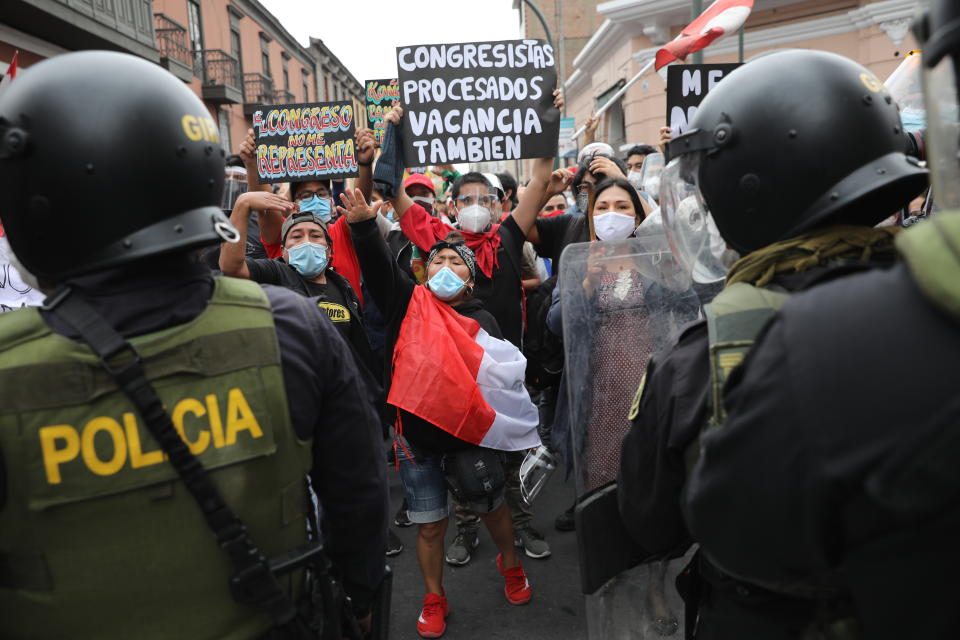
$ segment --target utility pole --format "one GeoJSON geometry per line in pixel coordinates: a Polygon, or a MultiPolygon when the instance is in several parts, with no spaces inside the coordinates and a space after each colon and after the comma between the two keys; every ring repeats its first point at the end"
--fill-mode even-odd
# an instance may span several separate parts
{"type": "MultiPolygon", "coordinates": [[[[692,20],[694,20],[702,14],[703,10],[703,0],[692,0],[692,20]]],[[[698,51],[694,53],[693,52],[692,63],[697,64],[703,64],[703,55],[702,51],[698,51]]]]}

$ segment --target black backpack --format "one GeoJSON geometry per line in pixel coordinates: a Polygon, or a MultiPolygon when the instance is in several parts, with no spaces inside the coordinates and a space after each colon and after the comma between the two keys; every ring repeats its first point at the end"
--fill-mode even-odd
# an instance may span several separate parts
{"type": "Polygon", "coordinates": [[[557,285],[557,276],[553,275],[537,287],[527,298],[527,328],[524,340],[524,354],[527,358],[526,383],[537,391],[558,385],[564,362],[564,351],[562,339],[550,332],[546,325],[546,317],[550,307],[552,294],[557,285]]]}

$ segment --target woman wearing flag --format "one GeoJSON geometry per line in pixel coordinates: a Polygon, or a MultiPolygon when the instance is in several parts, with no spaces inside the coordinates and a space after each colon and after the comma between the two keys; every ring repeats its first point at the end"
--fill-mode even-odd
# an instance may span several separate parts
{"type": "Polygon", "coordinates": [[[496,320],[472,294],[477,274],[476,256],[456,231],[432,246],[427,262],[427,283],[418,285],[396,265],[375,223],[381,201],[369,206],[359,190],[341,195],[344,206],[339,208],[349,223],[365,284],[386,321],[386,350],[392,354],[385,376],[389,405],[397,411],[397,457],[411,520],[418,524],[417,555],[427,592],[417,626],[420,636],[434,639],[444,634],[449,609],[442,584],[444,535],[448,524],[447,491],[452,490],[481,516],[500,552],[496,562],[505,582],[505,596],[512,605],[525,604],[533,594],[514,547],[514,534],[510,513],[503,500],[504,475],[497,451],[518,451],[538,446],[538,413],[523,385],[526,361],[515,346],[503,339],[496,320]]]}

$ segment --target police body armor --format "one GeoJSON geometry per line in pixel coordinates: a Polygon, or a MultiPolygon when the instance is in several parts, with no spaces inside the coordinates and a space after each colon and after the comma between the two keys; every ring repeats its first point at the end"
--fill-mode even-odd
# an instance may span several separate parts
{"type": "MultiPolygon", "coordinates": [[[[229,589],[233,568],[189,494],[132,405],[88,346],[52,332],[33,308],[0,316],[0,443],[7,482],[6,501],[0,512],[0,622],[4,638],[255,638],[274,626],[270,617],[255,607],[236,604],[229,589]]],[[[291,426],[281,368],[279,348],[268,300],[257,284],[219,277],[207,309],[192,322],[129,340],[140,354],[146,374],[164,403],[176,429],[268,557],[306,544],[308,499],[305,479],[311,464],[311,443],[298,440],[291,426]]],[[[296,601],[304,590],[304,571],[296,570],[278,579],[286,592],[296,601]]]]}
{"type": "MultiPolygon", "coordinates": [[[[711,383],[708,401],[710,428],[719,428],[726,416],[722,391],[732,370],[742,363],[764,327],[790,298],[790,293],[770,287],[762,288],[742,281],[725,287],[704,310],[707,322],[711,383]]],[[[804,637],[832,640],[851,640],[857,638],[856,623],[851,617],[847,602],[839,597],[839,591],[812,588],[792,593],[768,590],[726,574],[699,552],[692,559],[684,580],[685,621],[688,629],[696,623],[703,587],[702,580],[710,584],[713,592],[712,600],[728,600],[741,615],[749,609],[737,609],[741,606],[767,611],[761,619],[776,620],[771,614],[779,598],[799,598],[798,602],[809,603],[809,620],[804,637]]],[[[686,458],[688,475],[701,453],[699,436],[688,448],[686,458]]],[[[784,606],[780,610],[796,616],[797,609],[784,606]]],[[[724,610],[726,605],[713,602],[712,609],[724,610]]]]}

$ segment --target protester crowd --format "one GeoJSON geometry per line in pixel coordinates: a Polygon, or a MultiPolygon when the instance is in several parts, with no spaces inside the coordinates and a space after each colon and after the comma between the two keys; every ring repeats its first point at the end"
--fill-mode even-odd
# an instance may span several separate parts
{"type": "MultiPolygon", "coordinates": [[[[943,426],[955,418],[950,394],[930,391],[929,420],[890,398],[911,376],[873,357],[891,333],[920,331],[929,305],[932,338],[897,356],[923,366],[956,350],[957,283],[937,276],[956,272],[958,238],[947,187],[930,188],[927,129],[904,126],[896,102],[869,71],[840,55],[786,50],[750,61],[714,88],[682,135],[661,127],[658,139],[617,149],[596,137],[597,119],[591,117],[574,166],[557,168],[553,157],[532,159],[529,180],[441,165],[410,171],[396,142],[407,114],[398,102],[386,114],[382,145],[367,127],[355,130],[356,178],[260,183],[253,129],[224,168],[199,162],[180,171],[185,191],[200,190],[212,168],[225,174],[222,202],[202,210],[218,224],[216,234],[177,221],[193,241],[164,240],[141,255],[91,262],[87,270],[45,262],[46,254],[24,239],[36,233],[6,206],[3,214],[23,280],[50,292],[65,281],[34,319],[26,310],[0,316],[0,395],[21,412],[47,411],[42,466],[50,483],[79,458],[97,475],[114,474],[85,434],[73,450],[69,412],[31,392],[15,399],[12,375],[41,384],[58,334],[87,341],[111,374],[139,411],[154,380],[166,405],[196,376],[208,399],[170,407],[181,453],[162,445],[170,460],[241,440],[244,458],[223,454],[212,472],[228,498],[258,499],[275,490],[278,515],[247,507],[238,510],[257,536],[282,519],[285,541],[301,545],[322,535],[349,617],[339,635],[374,633],[389,558],[405,551],[393,528],[416,526],[416,556],[425,592],[415,631],[427,639],[445,635],[450,610],[468,604],[448,601],[443,564],[466,566],[484,534],[493,539],[506,602],[521,606],[537,598],[537,562],[551,557],[550,540],[532,524],[536,493],[557,463],[575,478],[577,499],[554,519],[557,532],[577,531],[583,583],[614,584],[597,610],[608,619],[596,637],[661,637],[683,632],[688,638],[949,637],[960,625],[945,595],[932,614],[908,587],[934,563],[931,585],[948,589],[953,551],[956,452],[943,426]],[[256,475],[263,487],[246,494],[226,464],[259,456],[273,461],[256,475]],[[637,566],[651,567],[630,607],[608,594],[625,589],[637,566]],[[388,515],[385,474],[398,473],[405,499],[388,515]],[[913,325],[883,318],[894,303],[911,309],[913,325]],[[186,414],[209,420],[209,431],[188,431],[186,414]],[[137,356],[129,366],[110,365],[127,347],[137,356]],[[802,69],[788,90],[779,82],[785,69],[802,69]],[[217,396],[229,397],[224,439],[217,396]],[[87,308],[114,328],[79,320],[87,308]],[[931,557],[923,558],[913,540],[929,540],[931,557]],[[885,562],[909,548],[908,560],[885,562]],[[870,295],[890,291],[896,303],[870,295]]],[[[69,604],[90,632],[102,607],[88,564],[7,554],[18,527],[0,514],[0,564],[0,588],[49,589],[50,575],[89,595],[69,604]]],[[[97,372],[65,381],[61,406],[92,405],[106,417],[123,413],[97,372]]],[[[322,637],[279,594],[248,589],[287,635],[261,637],[322,637]]],[[[235,540],[271,571],[240,525],[233,529],[210,508],[205,518],[235,563],[235,540]]],[[[22,622],[51,612],[38,598],[16,615],[22,637],[55,637],[52,622],[22,622]]],[[[118,480],[114,504],[140,514],[137,489],[154,502],[164,496],[118,480]]],[[[0,469],[17,469],[7,414],[0,414],[0,469]]],[[[173,113],[193,108],[164,78],[149,76],[173,113]]],[[[34,513],[15,497],[23,485],[0,478],[0,505],[34,513]]],[[[120,421],[102,429],[131,444],[139,429],[130,412],[120,421]]],[[[232,605],[218,604],[224,613],[197,628],[225,638],[232,605]]],[[[79,519],[30,526],[78,526],[82,544],[103,533],[79,519]]],[[[136,64],[95,56],[123,77],[142,73],[136,64]]],[[[0,595],[0,632],[18,605],[17,598],[0,595]]],[[[169,214],[151,209],[138,213],[146,230],[169,214]]],[[[79,61],[71,86],[97,82],[79,61]]],[[[255,636],[267,630],[266,617],[243,622],[255,636]]],[[[163,433],[142,410],[147,429],[159,442],[163,433]]],[[[7,141],[0,163],[20,153],[7,141]]],[[[36,199],[10,205],[44,211],[36,199]]],[[[28,113],[31,97],[17,97],[16,107],[28,113]]],[[[959,178],[955,152],[946,179],[959,178]]],[[[0,98],[0,128],[11,110],[0,98]]],[[[395,611],[410,627],[415,612],[395,611]]],[[[949,381],[950,363],[934,368],[949,381]]],[[[195,541],[162,528],[184,545],[195,541]]],[[[39,492],[30,500],[62,500],[39,492]]]]}

